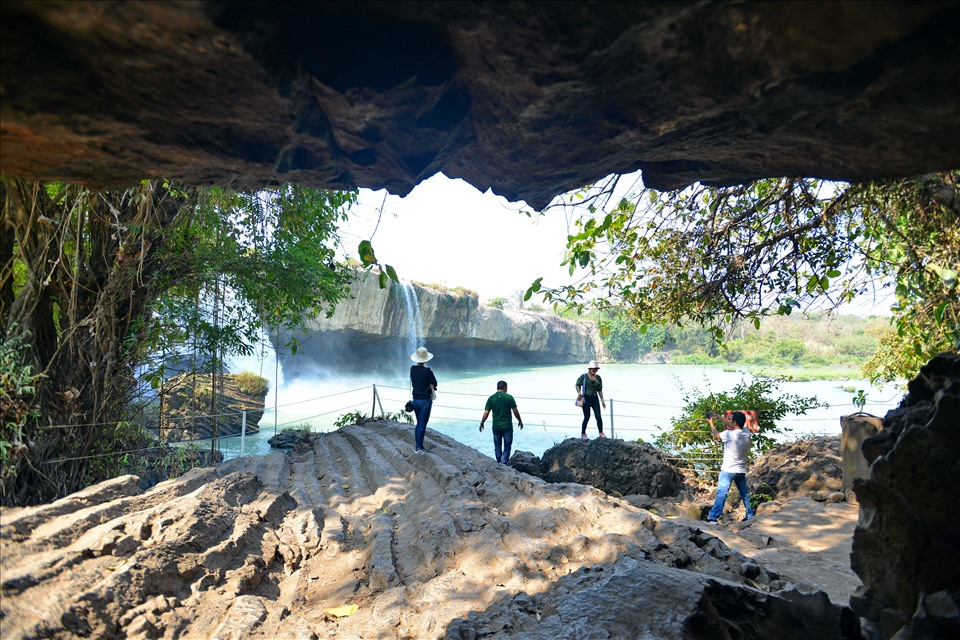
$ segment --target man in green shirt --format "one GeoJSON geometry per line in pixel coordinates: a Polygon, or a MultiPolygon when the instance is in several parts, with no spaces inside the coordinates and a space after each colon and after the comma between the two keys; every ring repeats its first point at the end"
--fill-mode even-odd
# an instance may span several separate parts
{"type": "Polygon", "coordinates": [[[511,412],[516,416],[519,428],[523,430],[523,423],[514,398],[507,393],[507,383],[501,380],[497,382],[497,392],[487,399],[484,412],[480,422],[479,430],[483,432],[485,420],[493,412],[492,428],[494,439],[495,458],[499,463],[507,464],[510,457],[513,435],[511,412]]]}

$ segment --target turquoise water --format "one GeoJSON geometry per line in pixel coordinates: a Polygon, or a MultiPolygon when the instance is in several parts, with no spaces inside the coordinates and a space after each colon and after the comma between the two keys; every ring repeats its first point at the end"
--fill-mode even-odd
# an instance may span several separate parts
{"type": "MultiPolygon", "coordinates": [[[[576,379],[585,369],[579,365],[504,368],[494,371],[446,372],[439,357],[431,364],[440,385],[425,439],[429,448],[430,430],[438,431],[493,457],[493,443],[489,425],[482,434],[477,430],[486,398],[495,392],[497,380],[506,379],[526,425],[524,431],[514,430],[514,450],[529,451],[537,455],[566,438],[579,436],[582,413],[574,404],[576,379]]],[[[652,441],[679,415],[686,389],[726,391],[748,376],[716,367],[648,364],[614,364],[601,367],[607,408],[603,411],[606,435],[622,439],[652,441]]],[[[410,395],[406,364],[399,373],[372,377],[349,377],[327,372],[313,380],[282,381],[267,397],[268,409],[260,423],[261,432],[243,440],[243,455],[262,455],[271,451],[267,440],[279,431],[308,423],[314,431],[330,431],[339,416],[356,410],[368,416],[374,411],[399,412],[410,395]]],[[[815,397],[829,405],[802,416],[787,416],[779,425],[789,430],[787,441],[806,434],[840,434],[840,417],[858,411],[852,402],[854,395],[843,387],[866,390],[868,396],[864,411],[881,417],[898,404],[903,394],[895,384],[878,390],[864,380],[784,382],[779,392],[815,397]]],[[[221,440],[221,448],[228,459],[242,455],[240,438],[221,440]]],[[[597,437],[596,424],[591,416],[587,435],[597,437]]],[[[413,447],[413,429],[410,425],[410,446],[413,447]]]]}

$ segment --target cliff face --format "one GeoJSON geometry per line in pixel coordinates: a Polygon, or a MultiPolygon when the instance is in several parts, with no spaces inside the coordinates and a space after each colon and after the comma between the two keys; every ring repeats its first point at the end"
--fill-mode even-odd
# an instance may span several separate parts
{"type": "Polygon", "coordinates": [[[417,346],[423,345],[442,358],[446,366],[462,368],[496,364],[562,364],[583,362],[606,355],[594,324],[526,311],[501,310],[481,305],[474,294],[436,290],[417,285],[392,283],[388,289],[380,289],[376,278],[360,276],[352,285],[350,298],[340,303],[332,317],[318,316],[306,322],[306,334],[294,335],[299,344],[297,356],[282,358],[285,375],[296,376],[334,359],[352,370],[375,369],[406,361],[417,346]]]}
{"type": "MultiPolygon", "coordinates": [[[[166,382],[164,409],[161,417],[163,434],[172,442],[210,438],[214,428],[214,420],[211,414],[211,388],[209,375],[195,376],[183,374],[166,382]]],[[[242,412],[247,411],[246,428],[248,434],[258,433],[259,422],[264,413],[266,389],[254,391],[247,390],[237,374],[223,374],[223,388],[219,393],[216,431],[220,437],[240,436],[243,426],[242,412]]]]}

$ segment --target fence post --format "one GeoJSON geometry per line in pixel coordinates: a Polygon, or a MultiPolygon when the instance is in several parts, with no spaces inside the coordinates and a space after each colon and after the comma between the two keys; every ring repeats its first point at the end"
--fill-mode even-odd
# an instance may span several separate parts
{"type": "Polygon", "coordinates": [[[371,418],[375,417],[376,406],[377,396],[377,391],[376,384],[373,384],[372,387],[373,392],[372,399],[371,414],[371,418]]]}
{"type": "Polygon", "coordinates": [[[242,416],[241,443],[240,457],[244,458],[245,442],[246,433],[247,415],[247,411],[243,409],[242,416]]]}
{"type": "Polygon", "coordinates": [[[615,400],[611,399],[610,404],[610,437],[613,438],[615,437],[614,432],[614,401],[615,400]]]}

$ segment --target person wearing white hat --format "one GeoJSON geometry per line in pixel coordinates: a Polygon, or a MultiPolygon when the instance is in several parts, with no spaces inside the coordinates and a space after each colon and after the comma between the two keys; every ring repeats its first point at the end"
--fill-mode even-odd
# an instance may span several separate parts
{"type": "Polygon", "coordinates": [[[435,391],[438,385],[436,377],[430,368],[424,365],[435,356],[424,347],[419,347],[410,357],[415,364],[411,366],[410,375],[412,390],[412,399],[413,409],[416,417],[415,438],[415,453],[425,452],[424,443],[426,427],[430,417],[435,391]]]}
{"type": "Polygon", "coordinates": [[[606,437],[603,430],[603,423],[601,413],[601,405],[605,408],[605,401],[603,397],[603,385],[601,377],[597,373],[599,366],[596,360],[591,360],[587,366],[587,372],[578,377],[576,384],[577,398],[583,412],[583,419],[581,427],[581,439],[587,439],[586,431],[591,409],[594,413],[600,437],[606,437]]]}

